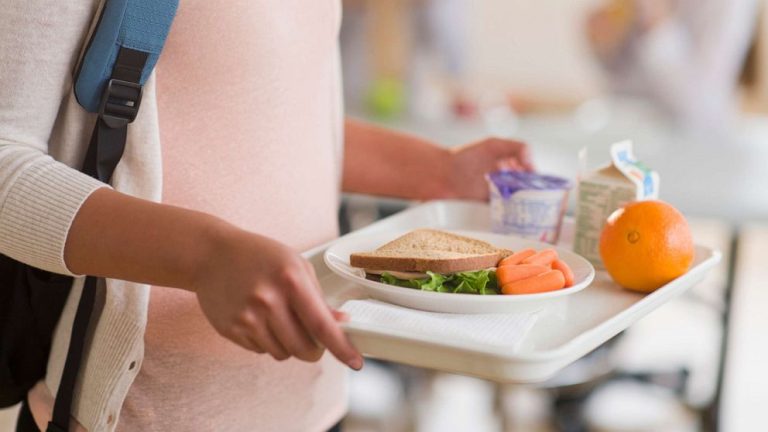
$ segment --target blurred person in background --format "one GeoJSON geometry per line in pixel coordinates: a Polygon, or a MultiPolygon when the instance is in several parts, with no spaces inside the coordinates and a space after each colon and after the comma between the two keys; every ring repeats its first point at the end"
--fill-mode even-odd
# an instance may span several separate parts
{"type": "MultiPolygon", "coordinates": [[[[415,64],[417,73],[419,69],[419,61],[426,63],[421,69],[434,74],[438,82],[438,89],[442,90],[451,114],[457,117],[470,117],[476,113],[476,107],[466,88],[467,74],[467,18],[469,6],[467,0],[419,0],[413,2],[413,19],[411,23],[414,33],[411,61],[415,64]]],[[[429,84],[425,73],[411,77],[415,89],[429,84]]],[[[424,114],[429,115],[429,106],[416,107],[414,111],[428,111],[424,114]]]]}
{"type": "Polygon", "coordinates": [[[421,118],[470,117],[476,113],[476,107],[466,88],[467,50],[467,18],[469,3],[465,0],[344,0],[345,17],[341,34],[346,76],[353,76],[345,83],[350,107],[356,107],[363,103],[360,108],[378,118],[394,118],[407,111],[421,118]]]}
{"type": "Polygon", "coordinates": [[[726,127],[736,105],[736,91],[742,66],[752,38],[758,5],[756,0],[608,0],[588,17],[587,35],[593,51],[606,72],[611,91],[620,95],[644,98],[683,128],[694,129],[721,130],[726,127]]]}

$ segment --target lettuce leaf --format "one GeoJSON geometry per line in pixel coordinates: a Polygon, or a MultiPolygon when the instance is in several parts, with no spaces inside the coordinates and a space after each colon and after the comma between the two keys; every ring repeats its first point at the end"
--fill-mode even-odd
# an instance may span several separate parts
{"type": "Polygon", "coordinates": [[[418,280],[404,280],[396,278],[388,273],[384,272],[381,276],[381,282],[387,284],[392,285],[409,288],[421,289],[421,285],[418,280]]]}
{"type": "Polygon", "coordinates": [[[386,272],[381,275],[380,281],[386,284],[421,290],[448,293],[457,293],[483,295],[498,295],[499,291],[496,280],[495,272],[491,270],[480,270],[469,272],[461,272],[449,275],[444,275],[432,272],[426,272],[429,277],[420,279],[406,280],[399,279],[386,272]]]}

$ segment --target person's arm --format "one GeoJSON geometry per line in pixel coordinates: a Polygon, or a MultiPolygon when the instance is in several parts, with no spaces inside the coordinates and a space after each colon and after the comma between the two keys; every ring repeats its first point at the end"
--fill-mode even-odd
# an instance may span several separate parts
{"type": "Polygon", "coordinates": [[[362,366],[362,358],[352,347],[335,321],[338,317],[325,304],[312,266],[295,251],[271,239],[245,231],[208,214],[142,200],[105,188],[96,191],[87,199],[78,213],[69,232],[64,254],[67,265],[73,272],[186,289],[196,292],[205,315],[219,333],[242,346],[257,352],[268,352],[280,361],[291,356],[310,361],[317,360],[322,353],[315,341],[325,346],[339,359],[357,370],[362,366]]]}
{"type": "Polygon", "coordinates": [[[244,347],[259,352],[268,352],[278,359],[293,355],[306,360],[315,360],[322,353],[315,341],[328,347],[338,358],[356,368],[363,362],[337,324],[333,313],[324,303],[310,264],[293,250],[273,240],[240,230],[212,216],[129,197],[48,156],[48,143],[61,106],[71,88],[71,72],[94,11],[94,2],[59,2],[51,0],[13,0],[4,4],[0,20],[0,191],[0,254],[41,269],[64,274],[87,274],[194,290],[208,319],[221,334],[244,347]]]}
{"type": "Polygon", "coordinates": [[[207,270],[208,264],[206,260],[213,256],[217,237],[232,229],[227,223],[207,214],[155,203],[123,194],[107,188],[103,188],[94,192],[83,204],[76,216],[69,231],[64,252],[64,258],[68,268],[74,273],[119,279],[154,285],[192,290],[201,273],[207,270]]]}
{"type": "Polygon", "coordinates": [[[491,138],[457,148],[447,149],[421,138],[372,125],[353,119],[347,119],[345,130],[345,144],[343,186],[344,191],[413,199],[461,198],[482,200],[487,198],[488,190],[483,174],[499,168],[504,168],[533,170],[527,146],[519,141],[491,138]]]}
{"type": "Polygon", "coordinates": [[[343,186],[344,191],[416,199],[426,199],[432,197],[451,197],[451,192],[448,184],[449,174],[450,152],[421,138],[385,129],[356,120],[347,118],[345,128],[345,142],[343,186]]]}

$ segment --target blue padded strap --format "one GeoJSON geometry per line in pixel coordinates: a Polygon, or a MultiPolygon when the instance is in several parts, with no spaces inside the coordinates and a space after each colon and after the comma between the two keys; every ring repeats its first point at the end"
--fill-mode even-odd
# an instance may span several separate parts
{"type": "Polygon", "coordinates": [[[91,40],[81,62],[75,81],[75,94],[79,103],[89,112],[98,112],[103,92],[110,78],[119,50],[123,47],[147,53],[148,57],[141,75],[140,84],[144,84],[150,75],[160,55],[178,6],[178,0],[106,0],[97,26],[92,35],[91,40]]]}

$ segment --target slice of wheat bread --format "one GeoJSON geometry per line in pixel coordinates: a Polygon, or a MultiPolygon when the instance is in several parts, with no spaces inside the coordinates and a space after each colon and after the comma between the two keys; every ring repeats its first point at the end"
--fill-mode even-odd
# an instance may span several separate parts
{"type": "Polygon", "coordinates": [[[367,269],[409,272],[421,272],[430,271],[438,273],[451,273],[465,271],[472,271],[496,266],[499,260],[510,254],[509,250],[497,248],[491,244],[478,240],[442,231],[430,229],[417,229],[397,238],[371,252],[355,253],[350,255],[350,266],[367,269]]]}

